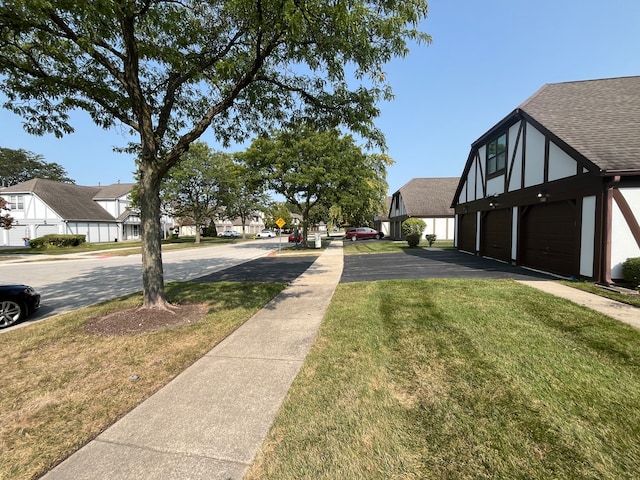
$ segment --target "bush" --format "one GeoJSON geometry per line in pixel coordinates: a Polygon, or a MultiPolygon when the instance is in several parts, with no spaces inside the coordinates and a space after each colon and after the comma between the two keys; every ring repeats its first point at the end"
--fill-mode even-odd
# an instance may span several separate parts
{"type": "Polygon", "coordinates": [[[412,233],[417,233],[421,237],[422,233],[426,227],[426,223],[422,219],[418,218],[409,218],[403,222],[401,226],[402,233],[405,237],[412,233]]]}
{"type": "Polygon", "coordinates": [[[434,234],[427,234],[425,237],[429,245],[430,248],[436,240],[437,236],[434,234]]]}
{"type": "Polygon", "coordinates": [[[408,244],[410,248],[413,248],[418,246],[420,241],[420,234],[416,232],[411,232],[413,233],[409,233],[406,237],[408,244]]]}
{"type": "Polygon", "coordinates": [[[631,284],[635,287],[640,286],[640,256],[635,258],[629,258],[623,263],[622,267],[623,277],[625,281],[631,284]]]}
{"type": "Polygon", "coordinates": [[[86,241],[85,235],[75,235],[53,234],[49,234],[36,238],[29,241],[31,248],[37,249],[53,247],[75,247],[80,245],[86,241]]]}

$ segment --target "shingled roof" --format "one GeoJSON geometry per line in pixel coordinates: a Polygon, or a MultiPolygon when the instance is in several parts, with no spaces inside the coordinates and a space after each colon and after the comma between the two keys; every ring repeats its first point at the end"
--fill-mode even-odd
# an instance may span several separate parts
{"type": "Polygon", "coordinates": [[[640,171],[640,76],[628,77],[547,84],[532,96],[520,105],[519,109],[605,172],[640,171]]]}
{"type": "Polygon", "coordinates": [[[406,213],[409,217],[435,217],[454,216],[454,210],[450,207],[460,179],[459,177],[446,177],[442,178],[415,178],[411,180],[399,189],[397,193],[401,194],[406,213]]]}
{"type": "Polygon", "coordinates": [[[94,197],[104,198],[103,193],[109,187],[93,187],[73,185],[50,180],[36,178],[7,188],[0,189],[0,193],[7,194],[34,193],[62,218],[69,221],[115,221],[111,215],[94,201],[94,197]]]}

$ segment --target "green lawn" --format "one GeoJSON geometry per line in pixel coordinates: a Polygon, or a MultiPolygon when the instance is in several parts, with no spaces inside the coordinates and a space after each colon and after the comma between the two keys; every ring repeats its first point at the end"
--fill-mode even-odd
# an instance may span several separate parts
{"type": "MultiPolygon", "coordinates": [[[[353,242],[346,240],[344,242],[344,254],[350,254],[377,253],[402,252],[409,248],[407,242],[403,240],[394,240],[384,239],[382,240],[366,240],[353,242]]],[[[434,248],[453,249],[453,242],[451,241],[441,240],[443,241],[437,241],[431,246],[434,248]]],[[[424,248],[428,247],[428,242],[423,239],[418,248],[424,248]]]]}
{"type": "Polygon", "coordinates": [[[640,478],[640,331],[584,308],[510,281],[428,280],[345,284],[339,286],[317,339],[247,479],[550,479],[605,479],[640,478]]]}
{"type": "Polygon", "coordinates": [[[231,333],[284,288],[285,284],[267,283],[174,283],[166,285],[168,298],[175,303],[205,304],[208,312],[202,321],[178,328],[147,333],[110,336],[91,334],[85,327],[90,320],[116,311],[141,305],[141,295],[135,295],[68,313],[0,334],[0,467],[0,479],[23,480],[37,478],[97,435],[123,415],[151,395],[231,333]]]}
{"type": "MultiPolygon", "coordinates": [[[[141,252],[141,241],[125,241],[123,242],[84,243],[76,247],[50,247],[42,249],[24,248],[25,247],[13,248],[6,248],[0,249],[0,261],[11,258],[15,255],[59,255],[108,251],[113,255],[129,255],[141,252]]],[[[242,241],[242,239],[234,239],[211,237],[203,237],[200,244],[195,244],[195,237],[180,237],[175,239],[163,240],[162,245],[163,250],[167,250],[204,247],[221,244],[232,243],[242,241]]]]}

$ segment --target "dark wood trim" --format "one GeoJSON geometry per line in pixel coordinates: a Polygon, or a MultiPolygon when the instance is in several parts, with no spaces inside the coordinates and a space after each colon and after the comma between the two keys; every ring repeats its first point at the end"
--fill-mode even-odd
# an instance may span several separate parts
{"type": "Polygon", "coordinates": [[[527,155],[526,154],[527,133],[527,129],[528,125],[527,122],[523,122],[523,127],[522,144],[521,146],[522,150],[521,165],[520,180],[520,184],[521,190],[526,185],[525,181],[526,177],[525,176],[527,155]]]}
{"type": "Polygon", "coordinates": [[[611,278],[611,256],[612,234],[611,230],[612,226],[612,206],[613,202],[612,187],[608,186],[605,190],[603,205],[603,240],[602,247],[603,251],[602,256],[602,265],[601,280],[604,285],[611,285],[613,282],[611,278]]]}
{"type": "MultiPolygon", "coordinates": [[[[476,155],[475,153],[477,169],[479,174],[480,182],[482,186],[482,197],[486,197],[486,181],[483,167],[484,167],[482,158],[480,156],[479,150],[476,150],[476,155]]],[[[476,175],[476,187],[477,183],[478,175],[476,175]]],[[[475,196],[478,198],[478,195],[475,196]]],[[[485,148],[486,150],[486,145],[485,148]]]]}
{"type": "Polygon", "coordinates": [[[637,220],[634,215],[633,211],[625,198],[618,188],[614,188],[612,194],[613,194],[613,198],[618,206],[629,227],[638,247],[640,248],[640,226],[637,220]]]}
{"type": "Polygon", "coordinates": [[[550,142],[549,137],[545,135],[544,138],[544,150],[543,173],[543,183],[545,184],[549,182],[549,166],[550,146],[550,142]]]}
{"type": "MultiPolygon", "coordinates": [[[[510,163],[509,168],[508,176],[505,187],[505,192],[509,192],[509,186],[511,182],[511,177],[513,173],[513,169],[516,159],[516,155],[519,143],[521,138],[521,134],[523,130],[523,121],[519,122],[519,126],[515,141],[513,153],[510,163]]],[[[522,188],[522,182],[519,186],[519,188],[522,188]]],[[[522,154],[521,157],[522,160],[522,154]]]]}
{"type": "Polygon", "coordinates": [[[596,195],[596,202],[594,216],[595,225],[594,254],[594,268],[593,279],[598,282],[603,283],[605,282],[605,271],[604,269],[606,252],[605,251],[606,236],[605,227],[605,195],[601,192],[596,195]]]}

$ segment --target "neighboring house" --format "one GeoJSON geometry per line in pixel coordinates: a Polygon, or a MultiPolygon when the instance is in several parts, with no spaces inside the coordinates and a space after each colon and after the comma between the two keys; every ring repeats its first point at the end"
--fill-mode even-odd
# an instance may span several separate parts
{"type": "Polygon", "coordinates": [[[388,196],[385,199],[385,208],[384,213],[374,215],[374,224],[373,228],[378,231],[383,233],[385,237],[390,237],[391,233],[389,213],[390,210],[392,197],[388,196]]]}
{"type": "Polygon", "coordinates": [[[578,277],[608,284],[622,277],[622,264],[627,258],[640,256],[640,76],[587,81],[547,84],[473,143],[452,205],[455,209],[457,224],[456,247],[460,250],[568,277],[578,277]]]}
{"type": "Polygon", "coordinates": [[[236,218],[232,220],[228,219],[216,219],[215,223],[217,232],[220,233],[226,230],[233,230],[239,233],[243,233],[250,235],[256,234],[265,228],[264,215],[262,212],[256,212],[247,219],[245,221],[245,231],[243,232],[242,222],[240,218],[236,218]]]}
{"type": "Polygon", "coordinates": [[[455,235],[455,225],[454,212],[451,203],[459,181],[458,177],[447,177],[443,178],[414,178],[392,195],[391,204],[389,212],[390,230],[390,236],[395,239],[403,239],[401,227],[402,223],[409,218],[421,218],[427,225],[422,235],[435,234],[438,240],[453,240],[455,235]]]}
{"type": "MultiPolygon", "coordinates": [[[[95,187],[81,186],[37,178],[18,184],[0,189],[0,195],[7,201],[14,224],[10,230],[0,230],[0,245],[11,246],[24,245],[24,239],[38,238],[46,234],[84,234],[87,242],[95,243],[119,241],[140,238],[140,217],[128,209],[131,203],[130,194],[133,184],[115,184],[103,187],[95,187]]],[[[169,219],[163,219],[163,223],[168,223],[169,219]]]]}

